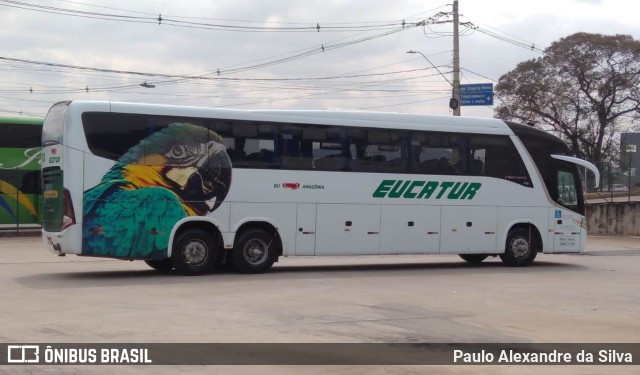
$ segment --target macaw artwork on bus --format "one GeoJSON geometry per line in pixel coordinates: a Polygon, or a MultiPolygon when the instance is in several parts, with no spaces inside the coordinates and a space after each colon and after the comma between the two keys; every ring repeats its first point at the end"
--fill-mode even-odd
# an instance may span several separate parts
{"type": "Polygon", "coordinates": [[[84,192],[83,207],[83,255],[149,259],[162,259],[166,257],[171,229],[176,222],[185,217],[197,215],[204,216],[216,210],[229,192],[232,174],[232,166],[221,136],[203,127],[185,123],[175,123],[147,137],[131,148],[107,171],[98,185],[84,192]]]}

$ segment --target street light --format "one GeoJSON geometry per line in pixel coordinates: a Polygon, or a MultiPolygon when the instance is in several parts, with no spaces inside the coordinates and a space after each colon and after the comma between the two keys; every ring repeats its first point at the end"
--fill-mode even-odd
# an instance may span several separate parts
{"type": "Polygon", "coordinates": [[[405,53],[414,54],[420,54],[424,59],[428,61],[431,66],[447,81],[452,88],[452,98],[450,98],[449,106],[454,112],[454,116],[460,116],[459,105],[460,107],[460,91],[459,82],[452,83],[424,54],[418,51],[410,50],[405,53]]]}

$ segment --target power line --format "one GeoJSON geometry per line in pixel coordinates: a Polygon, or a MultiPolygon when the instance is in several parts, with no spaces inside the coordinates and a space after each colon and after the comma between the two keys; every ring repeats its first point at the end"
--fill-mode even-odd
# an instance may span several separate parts
{"type": "MultiPolygon", "coordinates": [[[[137,14],[145,14],[138,16],[100,12],[86,11],[36,4],[12,0],[0,0],[0,6],[15,8],[52,14],[113,21],[165,25],[187,28],[204,29],[223,31],[246,32],[336,32],[371,31],[392,30],[398,28],[417,26],[421,22],[408,23],[404,20],[371,24],[363,23],[341,24],[329,23],[320,25],[320,22],[312,23],[301,23],[294,26],[250,26],[238,24],[230,24],[203,22],[185,21],[160,14],[152,16],[147,13],[135,12],[137,14]]],[[[103,7],[112,10],[123,10],[116,8],[103,7]]]]}
{"type": "MultiPolygon", "coordinates": [[[[335,90],[322,93],[318,93],[312,94],[305,96],[301,96],[282,98],[261,100],[250,102],[231,104],[218,106],[222,108],[227,107],[232,107],[248,105],[257,104],[267,103],[275,101],[288,100],[297,100],[304,99],[310,97],[331,94],[342,92],[351,91],[356,91],[362,87],[367,87],[383,85],[390,83],[401,81],[407,81],[413,78],[401,78],[382,82],[377,82],[365,84],[359,87],[350,87],[343,89],[335,90]]],[[[435,73],[427,76],[434,76],[439,74],[435,73]]]]}
{"type": "MultiPolygon", "coordinates": [[[[408,21],[419,18],[425,14],[429,14],[436,10],[447,7],[449,5],[442,5],[435,8],[425,11],[400,19],[389,21],[365,21],[344,23],[336,22],[323,22],[323,24],[332,25],[352,25],[369,24],[392,23],[401,23],[403,20],[408,21]]],[[[157,13],[137,11],[126,9],[113,7],[103,6],[76,1],[66,0],[55,0],[61,2],[82,5],[90,7],[120,11],[129,13],[146,15],[155,17],[157,13]]],[[[216,18],[210,17],[192,17],[181,15],[168,14],[165,16],[174,18],[200,20],[223,21],[243,23],[251,23],[264,24],[264,21],[237,19],[216,18]]],[[[274,21],[269,21],[269,24],[276,24],[307,25],[312,24],[309,22],[296,22],[274,21]]]]}
{"type": "MultiPolygon", "coordinates": [[[[309,49],[303,52],[287,56],[273,60],[251,65],[241,66],[236,68],[220,70],[199,75],[192,75],[155,73],[99,68],[75,65],[23,59],[0,56],[0,60],[43,66],[86,71],[120,74],[134,75],[146,77],[167,78],[182,80],[200,80],[217,79],[222,75],[244,72],[251,70],[268,67],[296,60],[313,55],[379,38],[407,30],[407,28],[397,28],[397,29],[349,41],[333,44],[322,45],[318,48],[309,49]]],[[[175,83],[179,81],[166,81],[161,83],[175,83]]]]}
{"type": "Polygon", "coordinates": [[[15,114],[32,117],[41,117],[42,115],[43,114],[38,114],[22,111],[18,111],[1,108],[0,107],[0,112],[15,114]]]}
{"type": "MultiPolygon", "coordinates": [[[[391,85],[407,80],[416,80],[429,75],[421,75],[384,82],[344,82],[340,83],[334,81],[362,78],[374,78],[400,74],[409,74],[427,69],[415,69],[406,71],[398,70],[386,72],[366,74],[354,74],[319,77],[265,78],[254,78],[228,77],[232,73],[239,73],[284,63],[327,51],[375,39],[438,21],[435,17],[415,22],[406,22],[370,36],[374,30],[371,26],[385,25],[385,23],[366,23],[324,24],[341,29],[353,26],[360,27],[360,32],[370,34],[365,36],[330,43],[272,58],[257,60],[229,68],[197,74],[169,74],[96,68],[85,66],[53,63],[42,61],[14,59],[10,57],[0,59],[10,63],[9,67],[34,71],[44,74],[48,72],[56,72],[89,76],[108,77],[113,74],[124,75],[134,75],[163,80],[154,84],[172,84],[176,83],[229,85],[232,90],[238,85],[244,85],[272,92],[287,92],[291,90],[325,90],[329,87],[333,86],[329,92],[313,93],[306,97],[326,95],[334,92],[352,91],[357,92],[378,91],[375,95],[379,97],[381,92],[392,93],[387,96],[392,97],[395,92],[397,96],[411,94],[406,90],[373,90],[375,85],[391,85]],[[335,91],[339,84],[343,87],[335,91]],[[362,85],[354,88],[353,85],[362,85]]],[[[52,86],[48,90],[41,87],[33,93],[48,95],[90,92],[117,92],[121,94],[142,95],[152,95],[150,91],[132,92],[131,88],[139,88],[138,83],[93,87],[56,89],[52,86]]],[[[7,0],[0,0],[0,6],[28,7],[31,3],[7,0]]],[[[110,12],[85,12],[77,15],[95,17],[110,16],[110,12]]],[[[150,17],[141,17],[126,15],[126,19],[136,23],[139,19],[150,21],[150,17]]],[[[305,98],[298,96],[289,98],[278,98],[269,101],[280,101],[305,98]]],[[[44,102],[28,99],[14,98],[17,100],[44,102]]],[[[24,87],[35,88],[37,85],[24,85],[24,87]]],[[[78,2],[61,0],[65,2],[83,4],[78,2]]],[[[46,13],[50,9],[40,9],[46,13]]],[[[24,90],[25,95],[30,95],[27,90],[24,90]]],[[[245,102],[233,105],[246,105],[245,102]]],[[[277,23],[282,24],[299,24],[297,23],[277,23]]],[[[298,23],[303,26],[309,24],[298,23]]],[[[113,8],[119,11],[125,10],[113,8]]]]}
{"type": "Polygon", "coordinates": [[[486,29],[476,25],[471,22],[464,22],[459,24],[475,31],[479,32],[497,39],[503,41],[512,45],[527,49],[540,54],[544,54],[544,49],[537,46],[533,43],[523,42],[497,33],[486,29]]]}
{"type": "Polygon", "coordinates": [[[475,75],[489,80],[493,82],[498,82],[498,80],[488,77],[479,73],[477,73],[468,69],[462,68],[460,69],[463,70],[475,75]]]}
{"type": "Polygon", "coordinates": [[[356,108],[362,110],[374,109],[385,108],[414,104],[432,101],[440,100],[445,99],[449,99],[450,97],[448,94],[447,96],[443,96],[429,99],[425,99],[421,100],[408,102],[398,103],[386,105],[376,106],[366,107],[356,108]]]}
{"type": "MultiPolygon", "coordinates": [[[[382,85],[389,86],[393,84],[410,80],[414,82],[424,77],[434,77],[433,73],[426,75],[412,76],[383,81],[349,82],[339,83],[342,87],[328,88],[325,80],[307,82],[305,78],[300,78],[300,81],[256,80],[243,81],[242,79],[221,81],[221,83],[250,85],[255,87],[241,90],[243,92],[255,92],[259,90],[263,90],[271,95],[281,92],[290,94],[295,90],[311,93],[287,98],[274,98],[266,102],[296,99],[302,99],[345,91],[360,92],[359,97],[371,98],[382,97],[381,93],[390,93],[386,97],[396,97],[410,95],[421,95],[427,93],[447,92],[446,89],[439,88],[420,90],[406,90],[405,88],[389,89],[373,88],[382,85]],[[302,87],[290,86],[290,84],[305,84],[322,82],[324,86],[316,87],[302,87]],[[280,84],[284,83],[288,85],[276,87],[272,86],[256,89],[255,84],[264,85],[273,83],[280,84]],[[375,93],[375,97],[371,95],[365,96],[361,95],[368,92],[375,93]],[[318,93],[314,91],[327,89],[331,91],[318,93]]],[[[311,77],[315,78],[325,78],[342,79],[354,77],[377,77],[383,75],[396,75],[424,71],[431,68],[424,68],[405,71],[396,71],[368,74],[356,74],[327,77],[311,77]]],[[[129,94],[153,96],[157,91],[129,92],[122,92],[124,88],[138,87],[133,85],[104,88],[93,88],[89,91],[93,93],[104,92],[118,92],[122,94],[129,94]]],[[[234,97],[227,94],[210,96],[193,96],[193,94],[181,95],[175,92],[157,95],[172,95],[170,102],[176,102],[176,97],[192,97],[188,100],[199,100],[209,98],[221,98],[228,99],[234,97]]],[[[71,89],[69,90],[37,90],[28,95],[56,95],[66,93],[84,93],[84,89],[71,89]]],[[[22,98],[12,98],[4,96],[5,99],[20,100],[22,98]]],[[[266,101],[254,101],[250,103],[261,103],[266,101]]],[[[25,88],[18,91],[26,94],[25,88]]],[[[245,105],[249,103],[241,103],[232,105],[245,105]]],[[[34,101],[36,100],[24,99],[26,101],[34,101]]],[[[9,91],[15,95],[16,91],[9,91]]],[[[252,97],[240,96],[248,99],[252,97]]]]}
{"type": "Polygon", "coordinates": [[[492,30],[497,33],[506,35],[512,39],[516,40],[523,43],[523,44],[528,46],[535,45],[541,46],[541,44],[528,41],[515,35],[496,28],[490,26],[485,24],[475,23],[470,18],[463,15],[460,16],[462,16],[470,21],[470,23],[492,30]]]}
{"type": "MultiPolygon", "coordinates": [[[[271,82],[306,81],[316,81],[355,78],[383,76],[423,71],[431,68],[410,69],[408,70],[392,71],[379,73],[361,74],[335,76],[315,77],[276,78],[239,78],[197,75],[199,76],[187,75],[181,75],[158,73],[106,69],[91,67],[73,65],[61,64],[49,62],[20,59],[5,57],[0,56],[0,60],[24,63],[34,65],[40,65],[54,67],[74,69],[84,71],[92,71],[119,74],[132,75],[137,75],[146,77],[165,78],[177,78],[191,80],[220,81],[271,82]]],[[[135,87],[138,84],[131,84],[122,86],[110,87],[110,89],[135,87]]],[[[83,91],[83,89],[68,89],[68,92],[74,92],[83,91]]],[[[31,85],[19,83],[25,86],[44,86],[42,85],[31,85]]]]}

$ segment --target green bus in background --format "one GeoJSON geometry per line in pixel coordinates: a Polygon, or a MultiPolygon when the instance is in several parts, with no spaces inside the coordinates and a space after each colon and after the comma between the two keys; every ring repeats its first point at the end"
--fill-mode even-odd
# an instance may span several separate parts
{"type": "Polygon", "coordinates": [[[43,119],[26,118],[0,117],[0,229],[4,230],[11,229],[39,228],[40,220],[41,193],[40,178],[41,148],[41,138],[43,119]]]}

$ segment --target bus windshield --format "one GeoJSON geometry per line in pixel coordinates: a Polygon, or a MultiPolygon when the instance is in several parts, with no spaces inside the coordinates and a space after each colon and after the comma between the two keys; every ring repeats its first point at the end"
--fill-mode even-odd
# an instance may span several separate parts
{"type": "Polygon", "coordinates": [[[559,139],[533,128],[510,123],[510,126],[518,136],[531,156],[541,175],[550,197],[554,202],[575,212],[584,215],[585,211],[583,192],[578,167],[575,163],[570,161],[575,159],[568,156],[570,153],[568,147],[559,139]]]}
{"type": "Polygon", "coordinates": [[[47,115],[45,119],[45,125],[42,132],[42,142],[52,142],[61,143],[63,138],[64,118],[66,111],[69,102],[62,102],[54,105],[50,110],[47,115]]]}

